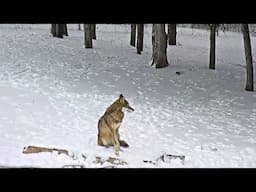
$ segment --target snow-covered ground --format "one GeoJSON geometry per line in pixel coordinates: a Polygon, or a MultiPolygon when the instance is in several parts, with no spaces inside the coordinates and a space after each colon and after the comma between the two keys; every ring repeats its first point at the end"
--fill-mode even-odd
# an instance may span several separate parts
{"type": "MultiPolygon", "coordinates": [[[[83,44],[83,32],[77,30],[77,25],[69,25],[69,36],[62,39],[54,38],[50,35],[50,25],[15,24],[0,24],[0,167],[62,167],[66,165],[82,165],[86,167],[107,167],[107,162],[102,165],[94,163],[96,156],[103,158],[115,157],[113,148],[106,148],[97,146],[97,124],[98,120],[108,106],[122,93],[136,111],[126,114],[120,129],[121,138],[125,139],[131,146],[123,150],[118,158],[129,164],[115,167],[178,167],[185,168],[212,167],[216,168],[225,167],[256,167],[256,92],[244,92],[245,82],[245,62],[242,38],[241,34],[229,32],[221,33],[217,38],[217,54],[216,70],[208,70],[209,52],[209,33],[204,30],[178,28],[177,38],[178,46],[168,46],[168,53],[169,67],[162,69],[154,69],[148,66],[151,56],[151,28],[148,24],[145,29],[144,48],[142,55],[136,54],[136,49],[129,45],[130,29],[129,25],[97,25],[97,40],[93,40],[94,49],[84,49],[83,44]],[[23,147],[29,145],[67,149],[76,155],[75,160],[68,156],[52,153],[22,154],[23,147]],[[143,162],[143,160],[154,161],[164,153],[175,155],[185,155],[184,165],[178,159],[167,162],[158,161],[155,165],[143,162]],[[183,73],[177,76],[177,71],[183,73]],[[80,155],[85,154],[86,159],[80,155]]],[[[256,49],[256,38],[252,37],[253,54],[256,49]]]]}

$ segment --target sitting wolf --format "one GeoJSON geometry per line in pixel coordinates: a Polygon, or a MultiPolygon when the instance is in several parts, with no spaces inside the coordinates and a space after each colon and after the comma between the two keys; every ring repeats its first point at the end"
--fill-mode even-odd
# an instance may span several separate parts
{"type": "Polygon", "coordinates": [[[114,146],[116,156],[117,155],[119,155],[120,147],[120,146],[125,147],[129,147],[129,146],[125,141],[121,140],[120,141],[119,128],[122,122],[124,115],[124,111],[126,110],[129,112],[135,111],[134,110],[129,104],[122,94],[121,94],[117,100],[112,104],[108,107],[103,116],[99,119],[98,124],[98,145],[107,147],[110,146],[114,146]]]}

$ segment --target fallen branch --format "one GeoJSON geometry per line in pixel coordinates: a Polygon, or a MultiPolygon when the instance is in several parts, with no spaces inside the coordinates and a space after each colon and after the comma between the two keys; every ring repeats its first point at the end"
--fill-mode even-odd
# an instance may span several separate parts
{"type": "Polygon", "coordinates": [[[128,163],[120,159],[116,158],[110,157],[107,159],[106,160],[101,158],[102,157],[96,157],[96,159],[93,163],[97,164],[101,164],[102,165],[106,162],[110,163],[114,165],[127,165],[128,163]]]}
{"type": "Polygon", "coordinates": [[[52,152],[57,151],[59,155],[60,154],[64,154],[69,156],[69,155],[68,151],[63,149],[50,148],[42,147],[32,146],[28,146],[23,148],[23,153],[26,154],[34,153],[47,152],[52,152]]]}
{"type": "Polygon", "coordinates": [[[173,155],[164,153],[164,154],[159,157],[154,161],[148,160],[143,160],[144,163],[149,163],[154,165],[158,165],[157,164],[158,161],[167,162],[173,159],[180,159],[182,164],[184,165],[185,157],[184,155],[173,155]]]}
{"type": "Polygon", "coordinates": [[[61,168],[85,168],[85,166],[83,165],[65,165],[61,168]]]}
{"type": "Polygon", "coordinates": [[[160,161],[166,162],[168,160],[176,159],[180,159],[182,163],[183,164],[184,164],[185,158],[185,156],[183,155],[174,155],[163,153],[165,154],[161,155],[158,159],[157,157],[156,161],[162,160],[160,161]]]}

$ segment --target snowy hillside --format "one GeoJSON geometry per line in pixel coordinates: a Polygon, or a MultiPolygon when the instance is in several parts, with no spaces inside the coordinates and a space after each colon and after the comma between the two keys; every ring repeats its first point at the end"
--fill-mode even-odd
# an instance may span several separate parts
{"type": "MultiPolygon", "coordinates": [[[[144,49],[141,55],[136,54],[136,49],[129,45],[130,29],[129,25],[97,25],[97,40],[93,40],[94,49],[84,49],[83,44],[83,32],[77,30],[77,25],[68,25],[69,31],[69,36],[62,39],[54,38],[50,35],[50,25],[28,25],[0,24],[0,31],[0,144],[0,167],[62,167],[66,165],[80,165],[88,168],[113,166],[109,163],[95,163],[96,156],[105,159],[112,157],[118,158],[128,163],[124,165],[115,165],[115,167],[171,167],[191,168],[206,167],[256,167],[256,92],[244,92],[245,80],[245,64],[242,35],[237,33],[228,32],[219,34],[217,38],[216,61],[216,70],[208,70],[209,54],[209,33],[204,30],[178,28],[177,35],[178,46],[168,46],[168,53],[169,67],[157,70],[148,66],[151,56],[151,25],[145,27],[144,49]],[[126,114],[120,129],[120,136],[129,143],[130,147],[123,149],[119,157],[115,156],[113,148],[105,148],[97,145],[97,122],[108,106],[118,97],[121,92],[136,111],[126,114]],[[29,145],[60,148],[68,150],[75,154],[75,158],[54,153],[22,154],[23,147],[29,145]],[[164,153],[175,155],[185,155],[184,164],[178,159],[164,162],[155,160],[164,153]],[[156,164],[142,162],[145,160],[155,162],[156,164]],[[176,75],[177,70],[182,75],[176,75]]],[[[252,37],[253,54],[256,49],[256,38],[252,37]]]]}

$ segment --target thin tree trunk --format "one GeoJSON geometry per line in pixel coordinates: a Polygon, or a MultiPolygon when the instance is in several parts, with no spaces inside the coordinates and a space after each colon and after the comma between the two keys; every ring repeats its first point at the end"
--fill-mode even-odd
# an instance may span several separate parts
{"type": "Polygon", "coordinates": [[[165,24],[153,24],[152,31],[152,44],[153,46],[152,61],[151,65],[155,67],[156,68],[160,68],[167,67],[168,65],[167,54],[167,36],[165,30],[165,24]]]}
{"type": "Polygon", "coordinates": [[[68,33],[67,24],[64,24],[64,35],[67,36],[68,36],[68,33]]]}
{"type": "Polygon", "coordinates": [[[96,39],[96,24],[91,24],[92,34],[92,39],[96,39]]]}
{"type": "Polygon", "coordinates": [[[52,37],[56,37],[56,24],[51,24],[51,34],[54,36],[52,37]]]}
{"type": "Polygon", "coordinates": [[[176,32],[177,34],[176,29],[176,24],[168,24],[168,44],[171,45],[176,45],[176,32]]]}
{"type": "Polygon", "coordinates": [[[140,54],[141,54],[141,51],[143,51],[143,39],[144,29],[144,25],[142,24],[138,24],[137,27],[137,53],[140,54]]]}
{"type": "Polygon", "coordinates": [[[210,27],[210,56],[209,69],[215,69],[215,62],[216,58],[215,54],[216,34],[216,24],[211,24],[210,27]]]}
{"type": "Polygon", "coordinates": [[[64,32],[64,24],[56,24],[56,37],[61,38],[63,38],[64,32]]]}
{"type": "Polygon", "coordinates": [[[85,48],[92,48],[92,39],[91,28],[91,24],[84,24],[84,38],[85,38],[84,40],[85,48]]]}
{"type": "Polygon", "coordinates": [[[78,24],[78,30],[81,31],[81,24],[78,24]]]}
{"type": "Polygon", "coordinates": [[[131,24],[131,34],[130,45],[135,47],[136,37],[136,24],[131,24]]]}
{"type": "Polygon", "coordinates": [[[254,91],[253,78],[253,63],[251,47],[250,37],[248,24],[242,24],[241,26],[242,34],[243,32],[244,47],[246,62],[246,69],[247,73],[246,78],[246,85],[245,90],[248,91],[254,91]]]}

